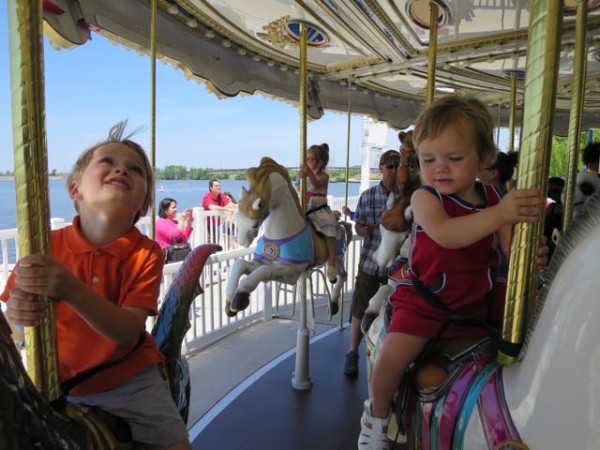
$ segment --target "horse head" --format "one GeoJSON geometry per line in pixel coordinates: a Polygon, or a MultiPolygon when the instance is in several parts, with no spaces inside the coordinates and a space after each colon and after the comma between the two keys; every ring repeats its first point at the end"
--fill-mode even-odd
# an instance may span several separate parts
{"type": "Polygon", "coordinates": [[[272,195],[278,184],[283,183],[285,189],[291,190],[300,214],[300,206],[297,196],[293,190],[287,170],[269,157],[263,157],[258,167],[249,168],[246,172],[246,176],[249,183],[249,189],[242,188],[236,221],[236,225],[238,232],[237,242],[244,247],[249,247],[257,236],[260,227],[269,215],[273,207],[277,207],[277,197],[272,195]],[[279,179],[274,180],[273,174],[279,179]]]}

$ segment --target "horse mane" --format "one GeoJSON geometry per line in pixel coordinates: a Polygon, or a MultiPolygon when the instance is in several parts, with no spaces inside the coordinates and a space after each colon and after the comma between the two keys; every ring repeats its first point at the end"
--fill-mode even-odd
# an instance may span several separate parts
{"type": "Polygon", "coordinates": [[[562,265],[567,259],[572,250],[591,232],[600,225],[600,191],[597,191],[594,195],[587,200],[583,207],[582,213],[574,217],[571,223],[560,239],[548,266],[544,272],[544,283],[535,301],[535,310],[530,324],[527,329],[527,331],[519,357],[519,361],[524,358],[529,343],[540,317],[552,285],[562,265]]]}
{"type": "MultiPolygon", "coordinates": [[[[262,157],[259,166],[250,168],[246,172],[246,177],[250,186],[250,190],[254,192],[264,200],[265,207],[270,203],[271,188],[269,179],[269,175],[273,172],[275,172],[282,176],[286,182],[292,198],[297,208],[300,215],[304,218],[304,213],[301,207],[298,196],[293,186],[287,170],[270,157],[262,157]]],[[[248,203],[240,201],[239,207],[245,215],[252,216],[248,203]]]]}

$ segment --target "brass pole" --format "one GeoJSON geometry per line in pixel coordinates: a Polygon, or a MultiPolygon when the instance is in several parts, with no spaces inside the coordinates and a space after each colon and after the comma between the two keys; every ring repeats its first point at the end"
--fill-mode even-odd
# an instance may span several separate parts
{"type": "Polygon", "coordinates": [[[349,181],[348,183],[349,175],[349,170],[350,148],[351,118],[352,96],[351,81],[349,78],[348,83],[348,89],[347,112],[347,144],[346,153],[345,186],[345,200],[344,204],[347,205],[348,201],[349,191],[349,181]]]}
{"type": "MultiPolygon", "coordinates": [[[[18,228],[18,250],[21,257],[32,254],[50,254],[50,234],[47,151],[45,124],[45,108],[42,21],[42,1],[8,0],[8,4],[13,140],[18,228]]],[[[53,307],[47,297],[39,296],[35,299],[47,304],[47,316],[38,327],[26,327],[25,332],[28,371],[38,390],[50,401],[60,397],[53,307]]]]}
{"type": "MultiPolygon", "coordinates": [[[[309,331],[307,325],[307,272],[303,271],[298,282],[301,306],[299,326],[297,333],[295,367],[291,382],[293,388],[297,390],[306,390],[312,388],[312,382],[309,375],[310,370],[309,363],[310,348],[309,345],[309,331]]],[[[306,136],[307,110],[306,106],[307,102],[307,25],[301,22],[300,30],[300,129],[301,162],[305,164],[306,158],[306,136]]],[[[306,207],[306,179],[304,176],[301,182],[300,193],[302,210],[304,211],[306,207]]]]}
{"type": "MultiPolygon", "coordinates": [[[[151,54],[150,58],[151,68],[151,83],[150,128],[150,161],[152,169],[156,174],[156,87],[156,30],[157,8],[157,0],[152,0],[151,9],[151,27],[150,46],[151,54]]],[[[155,226],[156,214],[155,210],[156,200],[154,199],[151,203],[149,212],[150,216],[150,235],[154,240],[155,234],[155,226]]]]}
{"type": "MultiPolygon", "coordinates": [[[[305,165],[306,161],[307,139],[307,31],[306,24],[302,23],[300,26],[300,88],[299,96],[300,118],[300,163],[305,165]]],[[[300,183],[300,202],[303,212],[306,208],[306,179],[304,176],[300,183]]]]}
{"type": "MultiPolygon", "coordinates": [[[[349,170],[350,148],[351,119],[352,101],[352,92],[351,79],[348,80],[347,123],[347,139],[346,158],[345,181],[345,199],[344,203],[347,207],[348,204],[349,190],[349,170]]],[[[340,302],[341,302],[340,307],[339,328],[343,330],[344,316],[344,295],[342,295],[340,302]]],[[[347,215],[344,220],[347,221],[347,215]]]]}
{"type": "Polygon", "coordinates": [[[516,118],[517,87],[517,78],[514,70],[511,74],[511,83],[509,115],[509,142],[508,153],[511,153],[515,151],[515,147],[514,142],[515,138],[516,118]]]}
{"type": "Polygon", "coordinates": [[[568,155],[566,185],[565,188],[565,201],[563,205],[562,227],[563,231],[567,229],[572,219],[576,176],[578,166],[581,129],[581,121],[583,110],[586,70],[586,46],[587,8],[587,1],[579,0],[577,4],[575,37],[574,52],[574,66],[572,90],[572,101],[570,110],[569,127],[567,146],[568,155]]]}
{"type": "Polygon", "coordinates": [[[439,12],[437,3],[430,1],[430,26],[429,35],[428,58],[427,85],[426,103],[430,104],[434,101],[435,85],[437,50],[438,18],[439,12]]]}
{"type": "MultiPolygon", "coordinates": [[[[522,137],[517,177],[517,188],[537,188],[545,192],[549,169],[549,155],[551,151],[553,123],[560,43],[560,25],[562,17],[563,1],[548,2],[544,0],[534,0],[531,5],[525,84],[522,137]]],[[[527,308],[532,306],[536,294],[537,276],[535,261],[541,233],[541,222],[535,224],[520,223],[515,226],[511,249],[506,300],[502,336],[506,344],[512,344],[512,349],[498,353],[498,361],[503,364],[510,364],[516,361],[522,342],[527,308]]]]}

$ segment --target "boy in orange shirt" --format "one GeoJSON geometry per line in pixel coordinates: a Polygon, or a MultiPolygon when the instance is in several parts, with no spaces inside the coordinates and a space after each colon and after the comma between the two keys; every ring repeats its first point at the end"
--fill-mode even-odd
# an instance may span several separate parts
{"type": "Polygon", "coordinates": [[[126,420],[130,425],[133,439],[151,449],[190,449],[186,428],[171,396],[168,385],[158,366],[164,359],[151,335],[144,329],[147,316],[156,314],[164,257],[158,245],[139,231],[134,225],[147,211],[153,199],[154,183],[152,168],[141,146],[123,135],[126,121],[112,127],[108,139],[88,149],[79,157],[67,182],[67,188],[78,212],[71,226],[52,232],[51,241],[52,256],[30,255],[20,260],[0,298],[7,302],[7,315],[12,325],[37,326],[44,315],[44,304],[34,300],[33,294],[46,296],[53,299],[58,348],[60,382],[64,383],[87,371],[92,372],[69,391],[69,402],[98,407],[126,420]]]}

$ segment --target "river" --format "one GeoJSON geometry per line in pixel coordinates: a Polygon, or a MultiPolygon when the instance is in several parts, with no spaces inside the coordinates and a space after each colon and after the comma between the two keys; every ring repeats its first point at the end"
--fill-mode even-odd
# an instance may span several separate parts
{"type": "MultiPolygon", "coordinates": [[[[208,180],[157,180],[156,185],[156,204],[166,197],[174,198],[178,203],[178,208],[181,212],[185,209],[200,206],[202,196],[208,191],[208,180]]],[[[65,189],[64,180],[50,180],[49,185],[50,217],[64,218],[69,222],[75,213],[74,206],[65,189]]],[[[0,203],[0,229],[17,228],[15,183],[13,179],[0,179],[0,197],[6,200],[0,203]]],[[[238,201],[242,186],[247,187],[247,182],[240,180],[221,180],[222,192],[230,191],[238,201]]],[[[329,183],[329,194],[335,197],[343,197],[345,193],[345,183],[329,183]]],[[[359,196],[360,183],[352,182],[349,186],[349,196],[359,196]]]]}

